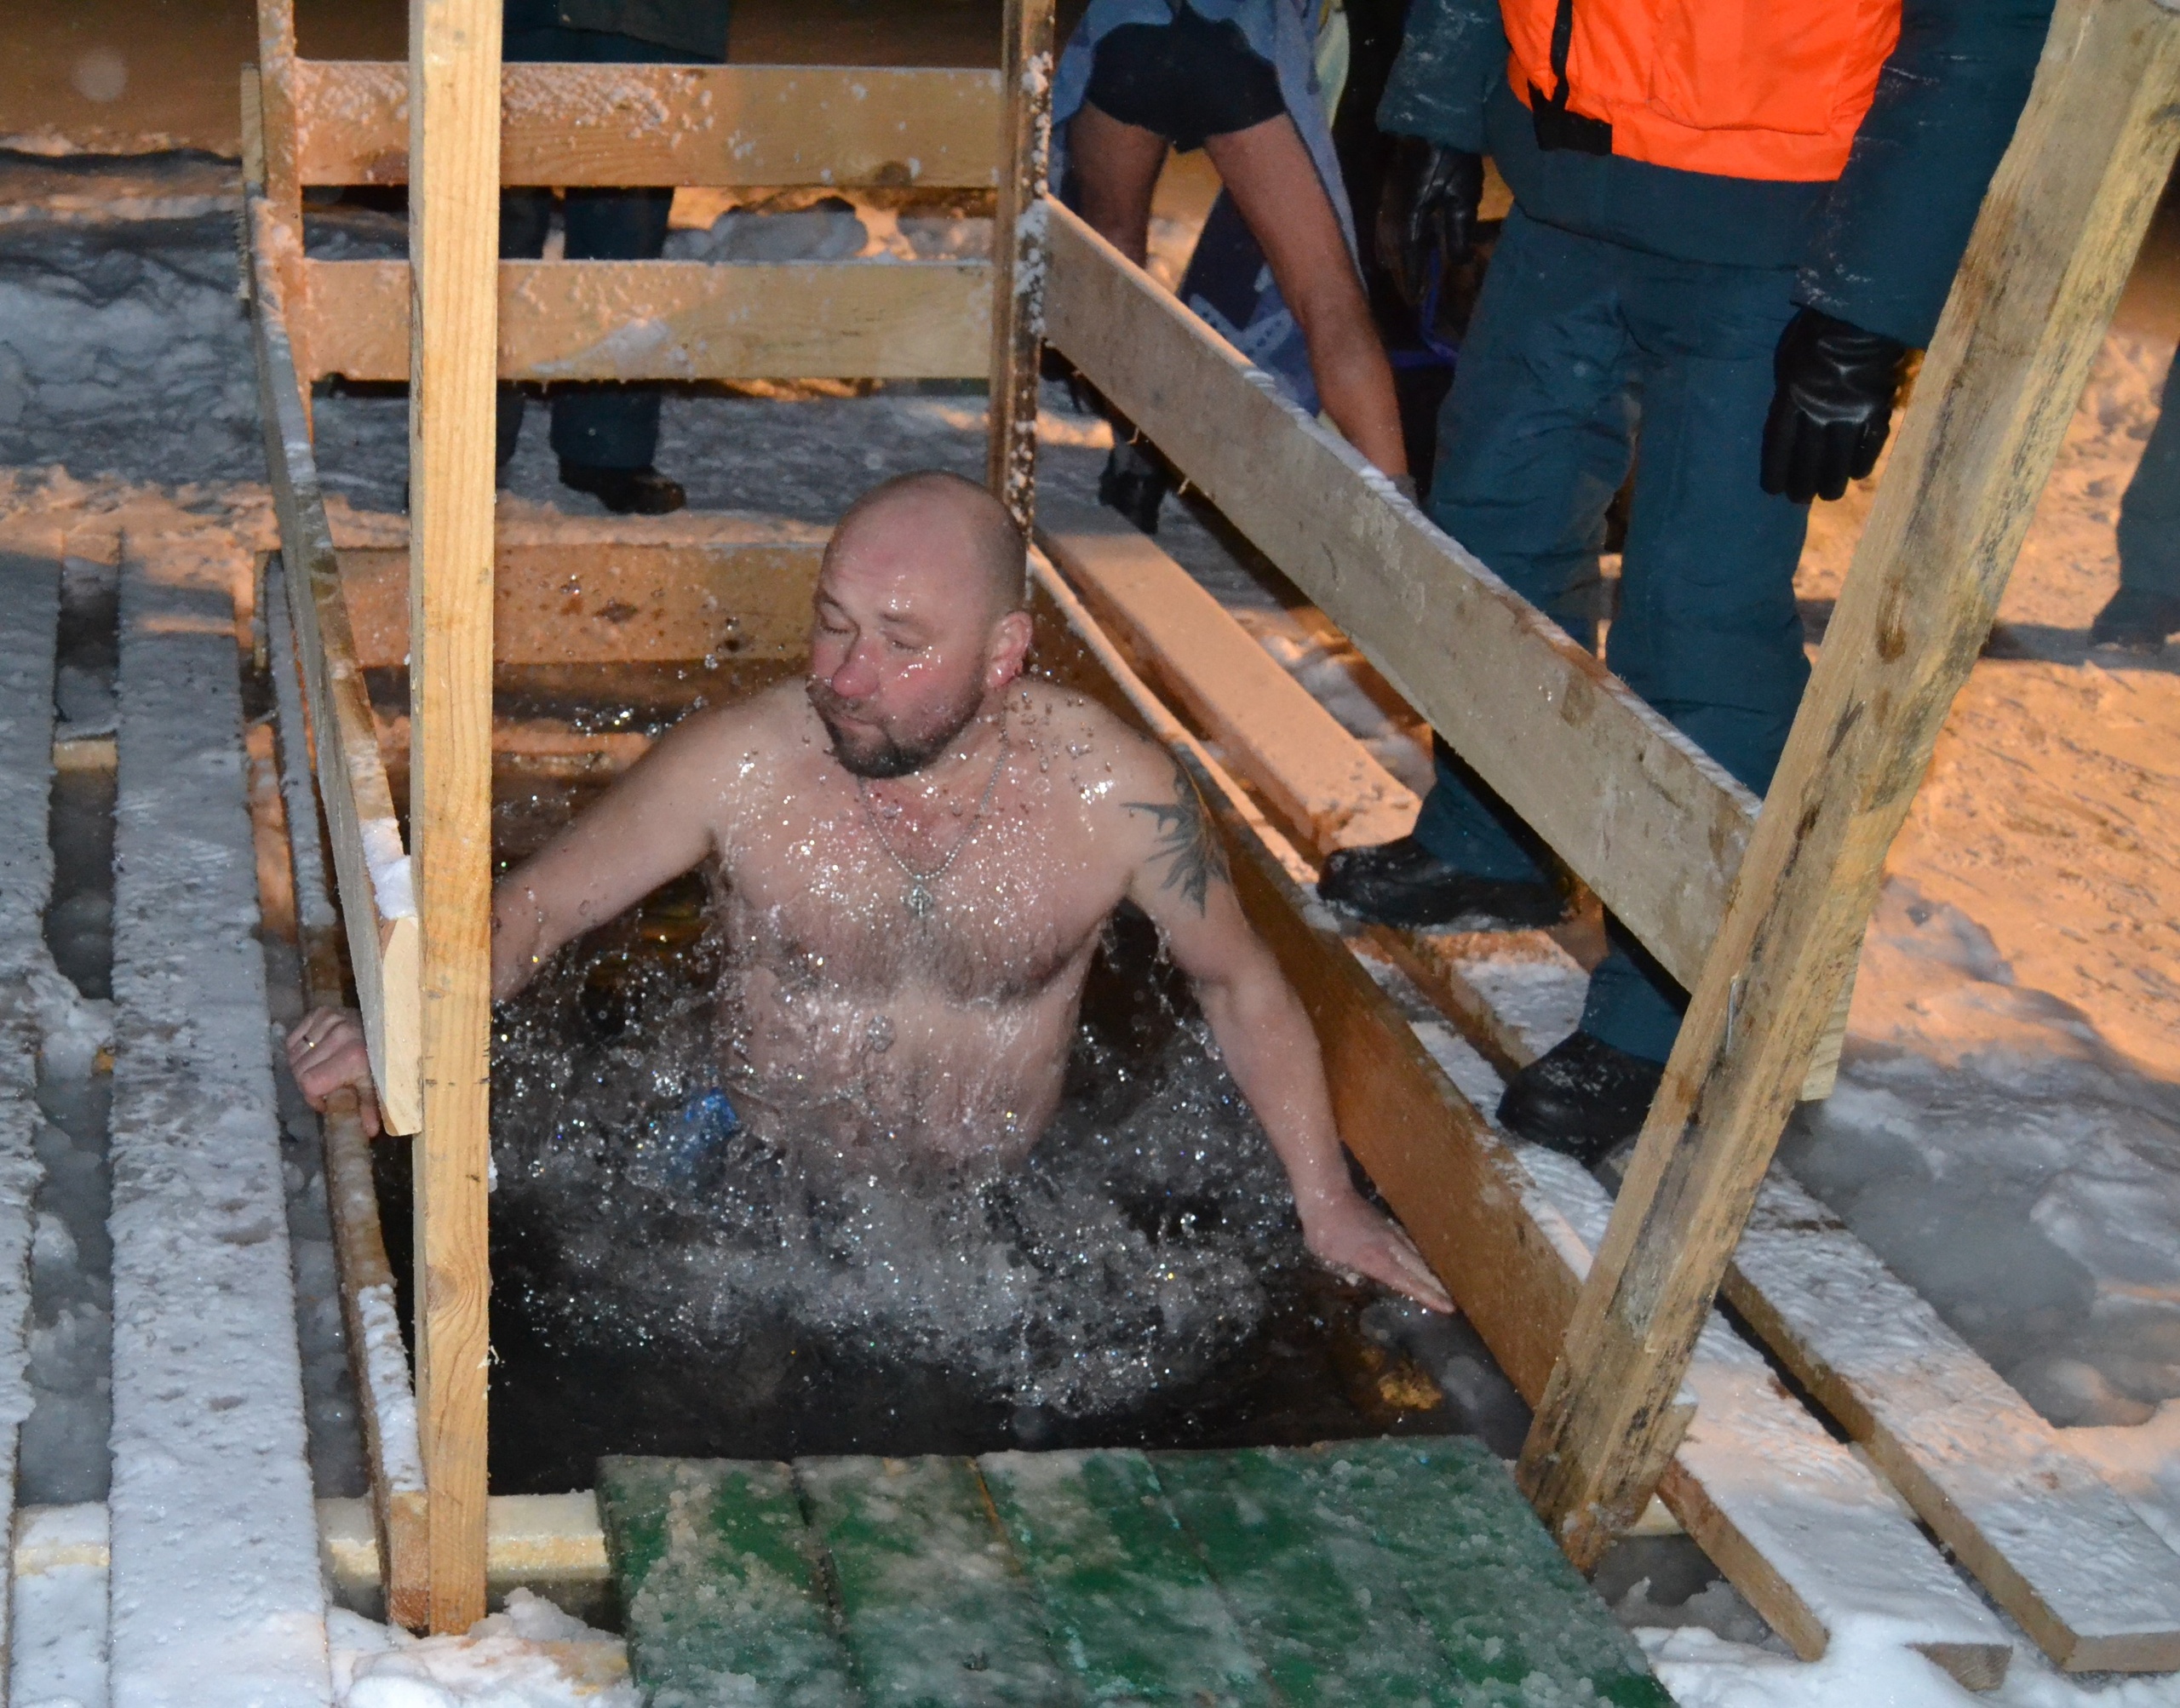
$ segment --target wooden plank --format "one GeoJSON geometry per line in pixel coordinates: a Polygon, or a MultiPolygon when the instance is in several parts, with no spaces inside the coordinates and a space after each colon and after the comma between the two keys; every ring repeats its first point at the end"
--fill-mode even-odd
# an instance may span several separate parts
{"type": "Polygon", "coordinates": [[[1564,634],[1403,500],[1344,442],[1299,411],[1237,352],[1064,208],[1053,207],[1046,334],[1313,601],[1684,983],[1694,983],[1715,932],[1755,813],[1755,800],[1564,634]]]}
{"type": "Polygon", "coordinates": [[[967,1459],[932,1457],[906,1459],[849,1458],[797,1460],[794,1470],[814,1531],[827,1550],[857,1678],[871,1708],[1034,1708],[1079,1702],[1080,1694],[1050,1651],[1041,1611],[999,1531],[980,1480],[967,1459]]]}
{"type": "MultiPolygon", "coordinates": [[[[2062,0],[2028,103],[1985,201],[1708,963],[1700,981],[1523,1461],[1523,1482],[1581,1562],[1643,1508],[1664,1465],[1655,1424],[1662,1395],[1675,1392],[1869,914],[1886,851],[1908,810],[1953,696],[1976,658],[2038,496],[2180,142],[2180,18],[2148,0],[2062,0]]],[[[2042,1607],[2019,1598],[2007,1608],[2065,1666],[2132,1666],[2143,1648],[2053,1624],[2042,1607]]],[[[2136,1636],[2161,1654],[2177,1631],[2161,1614],[2136,1636]]]]}
{"type": "Polygon", "coordinates": [[[1397,1569],[1362,1520],[1331,1503],[1297,1456],[1262,1450],[1156,1453],[1151,1460],[1172,1509],[1192,1539],[1282,1699],[1291,1702],[1454,1705],[1474,1699],[1401,1591],[1397,1569]]]}
{"type": "Polygon", "coordinates": [[[633,1674],[646,1701],[662,1705],[772,1701],[806,1708],[844,1708],[860,1700],[828,1609],[821,1556],[803,1518],[792,1474],[783,1463],[608,1457],[600,1464],[599,1505],[624,1616],[633,1674]]]}
{"type": "MultiPolygon", "coordinates": [[[[827,66],[510,64],[502,72],[501,181],[511,185],[991,188],[999,178],[1000,77],[990,70],[827,66]]],[[[408,68],[398,62],[293,61],[295,171],[304,185],[398,184],[409,180],[408,68]]]]}
{"type": "Polygon", "coordinates": [[[2180,1559],[2079,1454],[1830,1212],[1776,1170],[1764,1184],[1725,1282],[1725,1292],[1795,1375],[1860,1444],[1959,1560],[2054,1657],[2070,1668],[2167,1672],[2180,1667],[2180,1559]]]}
{"type": "Polygon", "coordinates": [[[111,1140],[113,1331],[109,1658],[112,1700],[154,1708],[324,1708],[331,1696],[309,1471],[250,820],[244,799],[240,697],[232,606],[227,589],[131,559],[122,566],[113,991],[116,1008],[111,1140]]]}
{"type": "MultiPolygon", "coordinates": [[[[800,660],[806,656],[811,606],[823,542],[762,540],[684,545],[500,542],[496,549],[494,593],[494,656],[502,665],[800,660]]],[[[406,549],[376,547],[342,550],[338,556],[358,666],[366,668],[404,668],[409,654],[406,549]]]]}
{"type": "Polygon", "coordinates": [[[408,860],[379,756],[367,695],[359,668],[286,330],[274,258],[280,227],[268,203],[253,196],[249,204],[254,338],[267,462],[284,559],[288,603],[308,692],[318,785],[325,807],[359,1007],[363,1016],[382,1119],[392,1133],[413,1133],[421,1121],[419,934],[408,860]]]}
{"type": "MultiPolygon", "coordinates": [[[[983,261],[872,260],[772,263],[577,261],[499,262],[498,375],[524,380],[938,379],[986,377],[989,359],[991,267],[983,261]]],[[[336,373],[358,381],[403,381],[408,375],[409,267],[402,261],[302,261],[301,326],[313,379],[336,373]]]]}
{"type": "Polygon", "coordinates": [[[1271,850],[1281,839],[1251,824],[1255,810],[1129,668],[1041,553],[1031,553],[1032,582],[1041,605],[1059,620],[1040,615],[1037,655],[1046,666],[1095,693],[1101,678],[1122,714],[1139,722],[1195,776],[1229,844],[1238,897],[1309,1012],[1322,1052],[1340,1132],[1519,1390],[1540,1395],[1580,1284],[1573,1258],[1580,1252],[1554,1214],[1534,1214],[1535,1188],[1509,1145],[1471,1108],[1401,1015],[1271,850]],[[1079,648],[1084,663],[1070,672],[1069,650],[1079,648]]]}
{"type": "MultiPolygon", "coordinates": [[[[1058,623],[1041,611],[1038,651],[1050,663],[1062,628],[1095,662],[1076,680],[1118,688],[1123,715],[1132,715],[1209,780],[1204,793],[1222,817],[1252,921],[1275,949],[1318,1026],[1342,1134],[1526,1399],[1540,1396],[1571,1302],[1610,1210],[1598,1183],[1563,1158],[1529,1147],[1523,1157],[1464,1101],[1347,946],[1293,886],[1282,908],[1273,891],[1299,876],[1275,856],[1280,839],[1140,680],[1040,553],[1032,553],[1032,577],[1058,623]]],[[[2011,1651],[1993,1620],[1906,1519],[1875,1476],[1829,1436],[1723,1327],[1689,1384],[1701,1402],[1661,1492],[1671,1509],[1742,1592],[1808,1660],[1822,1656],[1836,1624],[1882,1616],[1902,1642],[1921,1649],[1972,1689],[1994,1686],[2011,1651]],[[1874,1600],[1856,1594],[1858,1580],[1877,1585],[1874,1600]]]]}
{"type": "Polygon", "coordinates": [[[1671,1699],[1652,1674],[1640,1648],[1559,1552],[1515,1487],[1505,1466],[1477,1439],[1345,1441],[1265,1456],[1299,1471],[1315,1502],[1359,1519],[1389,1559],[1401,1598],[1416,1612],[1461,1681],[1463,1704],[1524,1704],[1552,1691],[1568,1701],[1599,1701],[1623,1708],[1670,1708],[1671,1699]]]}
{"type": "MultiPolygon", "coordinates": [[[[334,1094],[320,1118],[324,1177],[351,1373],[358,1394],[387,1617],[392,1623],[419,1630],[428,1619],[425,1492],[411,1377],[399,1319],[393,1274],[384,1244],[370,1146],[352,1093],[334,1094]]],[[[310,765],[310,735],[282,570],[270,572],[266,606],[285,835],[305,1000],[311,1007],[341,1006],[346,998],[338,951],[340,922],[332,905],[310,765]]]]}
{"type": "Polygon", "coordinates": [[[1054,1648],[1074,1670],[1091,1702],[1220,1704],[1223,1708],[1251,1708],[1272,1702],[1267,1680],[1233,1615],[1172,1512],[1148,1460],[1139,1451],[1115,1450],[1082,1453],[999,1453],[980,1457],[978,1466],[1001,1524],[1044,1608],[1054,1648]]]}
{"type": "Polygon", "coordinates": [[[994,232],[990,359],[987,483],[1026,532],[1035,520],[1038,398],[1043,334],[1043,297],[1048,256],[1044,204],[1049,163],[1054,37],[1054,0],[1005,0],[1002,31],[1003,135],[994,232]]]}
{"type": "Polygon", "coordinates": [[[296,58],[293,0],[256,0],[258,91],[261,111],[256,123],[261,150],[262,177],[257,181],[277,215],[290,224],[300,218],[301,179],[299,175],[297,89],[302,70],[296,58]]]}
{"type": "Polygon", "coordinates": [[[1102,624],[1119,636],[1140,668],[1173,698],[1219,747],[1228,763],[1262,790],[1275,811],[1318,857],[1337,848],[1391,840],[1412,830],[1420,802],[1206,591],[1150,538],[1110,515],[1073,505],[1055,517],[1040,542],[1102,624]]]}
{"type": "Polygon", "coordinates": [[[485,1613],[490,895],[490,752],[495,480],[494,473],[501,12],[499,0],[410,0],[410,266],[416,307],[410,342],[411,817],[421,941],[422,1123],[416,1166],[417,1401],[427,1485],[431,1628],[463,1632],[485,1613]]]}

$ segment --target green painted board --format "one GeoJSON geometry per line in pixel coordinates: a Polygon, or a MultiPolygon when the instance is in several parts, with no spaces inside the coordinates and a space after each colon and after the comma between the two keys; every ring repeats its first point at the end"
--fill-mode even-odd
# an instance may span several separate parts
{"type": "Polygon", "coordinates": [[[1273,1454],[1308,1476],[1323,1504],[1361,1520],[1391,1557],[1403,1596],[1427,1626],[1466,1684],[1461,1699],[1479,1708],[1529,1708],[1544,1702],[1603,1702],[1622,1708],[1670,1708],[1671,1699],[1651,1674],[1639,1648],[1570,1565],[1522,1497],[1505,1466],[1477,1441],[1358,1441],[1273,1454]]]}
{"type": "Polygon", "coordinates": [[[1051,1650],[1042,1611],[996,1524],[975,1469],[967,1459],[932,1457],[908,1459],[851,1458],[799,1460],[795,1468],[813,1529],[829,1556],[855,1673],[872,1708],[1070,1708],[1082,1695],[1051,1650]]]}
{"type": "Polygon", "coordinates": [[[601,1461],[599,1499],[622,1602],[633,1668],[652,1708],[846,1708],[862,1703],[827,1606],[817,1553],[811,1542],[787,1465],[763,1462],[611,1458],[601,1461]]]}
{"type": "Polygon", "coordinates": [[[1392,1562],[1362,1522],[1321,1501],[1307,1470],[1287,1456],[1264,1450],[1154,1453],[1150,1459],[1173,1511],[1192,1537],[1283,1700],[1297,1708],[1452,1708],[1466,1700],[1460,1684],[1427,1629],[1403,1596],[1392,1562]]]}
{"type": "Polygon", "coordinates": [[[1002,1525],[1044,1608],[1055,1650],[1068,1662],[1093,1705],[1185,1704],[1190,1708],[1258,1708],[1272,1701],[1265,1675],[1231,1608],[1173,1515],[1149,1462],[1140,1452],[1118,1451],[987,1454],[977,1462],[1002,1525]]]}

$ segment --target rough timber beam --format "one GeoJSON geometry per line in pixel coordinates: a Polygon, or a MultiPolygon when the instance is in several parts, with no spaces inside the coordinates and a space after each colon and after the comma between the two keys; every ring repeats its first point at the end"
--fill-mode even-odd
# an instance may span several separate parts
{"type": "MultiPolygon", "coordinates": [[[[999,179],[1000,77],[991,71],[938,68],[521,64],[503,68],[501,181],[509,185],[900,187],[990,189],[999,179]]],[[[279,95],[292,113],[289,170],[305,185],[393,184],[409,181],[408,68],[398,63],[295,60],[290,25],[279,95]]]]}
{"type": "Polygon", "coordinates": [[[419,934],[410,874],[360,673],[286,330],[276,256],[284,230],[270,205],[255,194],[249,199],[254,336],[267,463],[285,561],[288,600],[309,696],[318,777],[328,822],[359,1005],[363,1016],[382,1116],[390,1132],[414,1133],[421,1121],[419,934]]]}
{"type": "Polygon", "coordinates": [[[433,1631],[462,1632],[485,1613],[490,889],[490,767],[501,34],[501,0],[410,0],[410,255],[414,307],[410,356],[411,818],[422,943],[423,1126],[416,1162],[417,1401],[427,1497],[430,1623],[433,1631]]]}
{"type": "Polygon", "coordinates": [[[1049,159],[1054,34],[1053,0],[1005,0],[1001,73],[1005,128],[994,232],[989,382],[988,484],[1026,530],[1034,522],[1037,407],[1043,333],[1043,301],[1047,261],[1044,196],[1049,159]]]}
{"type": "MultiPolygon", "coordinates": [[[[356,1384],[370,1482],[378,1567],[388,1620],[410,1629],[423,1627],[429,1613],[427,1516],[412,1382],[398,1314],[394,1277],[384,1246],[370,1146],[353,1094],[336,1092],[321,1117],[325,1182],[351,1373],[356,1384]]],[[[285,845],[294,899],[294,920],[306,1003],[312,1007],[340,1006],[344,999],[338,949],[339,920],[326,888],[326,869],[309,764],[310,741],[294,635],[282,592],[274,589],[267,605],[285,845]]]]}
{"type": "MultiPolygon", "coordinates": [[[[1523,1482],[1578,1562],[1589,1560],[1647,1501],[1667,1457],[1656,1427],[1661,1399],[1678,1392],[1694,1342],[1754,1201],[1805,1063],[1836,999],[1873,902],[1884,857],[1923,777],[1936,737],[1979,651],[2067,422],[2180,143],[2180,17],[2147,0],[2062,0],[2029,101],[1988,192],[1747,857],[1522,1462],[1523,1482]]],[[[2068,1625],[2043,1596],[2010,1591],[2002,1576],[1990,1587],[2065,1666],[2118,1668],[2180,1662],[2180,1621],[2159,1611],[2134,1632],[2068,1625]]],[[[1953,1513],[1931,1520],[1963,1553],[1977,1544],[1953,1513]]]]}
{"type": "Polygon", "coordinates": [[[1134,421],[1231,520],[1351,638],[1365,656],[1563,857],[1678,980],[1693,984],[1716,931],[1757,807],[1753,798],[1570,639],[1406,502],[1343,441],[1299,411],[1261,371],[1063,206],[1049,209],[1052,263],[1046,307],[1047,339],[1134,421]]]}
{"type": "MultiPolygon", "coordinates": [[[[990,354],[991,267],[982,261],[726,263],[661,261],[509,261],[499,263],[496,368],[501,377],[536,381],[985,378],[990,354]]],[[[402,381],[409,376],[410,269],[402,261],[296,261],[310,378],[337,374],[359,381],[402,381]]]]}

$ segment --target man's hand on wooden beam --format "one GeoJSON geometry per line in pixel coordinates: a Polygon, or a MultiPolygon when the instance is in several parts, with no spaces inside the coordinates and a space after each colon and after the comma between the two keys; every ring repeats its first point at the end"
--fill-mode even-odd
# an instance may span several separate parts
{"type": "Polygon", "coordinates": [[[309,1012],[288,1035],[288,1059],[295,1079],[313,1109],[324,1114],[332,1098],[345,1091],[353,1093],[358,1115],[370,1138],[379,1137],[381,1126],[365,1036],[359,1016],[351,1010],[320,1007],[309,1012]]]}

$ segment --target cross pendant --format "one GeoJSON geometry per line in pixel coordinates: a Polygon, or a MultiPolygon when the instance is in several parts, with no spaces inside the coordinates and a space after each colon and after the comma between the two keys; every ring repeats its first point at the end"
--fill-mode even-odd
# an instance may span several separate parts
{"type": "Polygon", "coordinates": [[[929,890],[920,881],[911,883],[905,894],[904,903],[907,911],[914,919],[921,920],[929,918],[936,910],[935,899],[929,890]]]}

